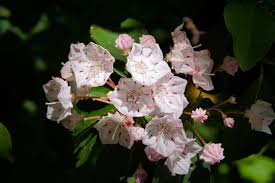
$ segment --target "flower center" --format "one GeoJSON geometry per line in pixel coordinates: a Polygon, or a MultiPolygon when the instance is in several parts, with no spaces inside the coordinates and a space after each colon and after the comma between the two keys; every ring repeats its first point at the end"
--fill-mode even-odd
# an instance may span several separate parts
{"type": "Polygon", "coordinates": [[[135,65],[135,69],[137,73],[141,74],[145,74],[147,70],[147,67],[145,63],[141,62],[136,62],[135,65]]]}
{"type": "Polygon", "coordinates": [[[134,102],[135,103],[139,98],[139,93],[136,91],[134,90],[130,92],[127,94],[127,101],[130,102],[134,102]]]}

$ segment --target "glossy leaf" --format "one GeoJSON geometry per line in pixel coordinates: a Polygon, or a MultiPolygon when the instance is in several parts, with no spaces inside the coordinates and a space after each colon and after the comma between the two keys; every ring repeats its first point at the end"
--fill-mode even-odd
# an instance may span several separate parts
{"type": "Polygon", "coordinates": [[[100,87],[92,87],[90,92],[89,94],[90,96],[99,97],[106,97],[109,91],[112,91],[108,88],[103,86],[98,86],[100,87]]]}
{"type": "Polygon", "coordinates": [[[92,25],[90,28],[90,33],[91,37],[95,42],[103,47],[109,51],[115,58],[116,59],[123,61],[126,61],[126,57],[122,55],[122,51],[116,48],[115,45],[115,41],[117,37],[119,34],[106,29],[96,25],[92,25]]]}
{"type": "Polygon", "coordinates": [[[257,6],[256,3],[247,1],[240,2],[232,1],[225,7],[224,12],[224,18],[227,28],[232,35],[233,39],[234,54],[242,70],[246,71],[252,68],[259,61],[266,55],[275,39],[275,21],[265,9],[257,6]]]}

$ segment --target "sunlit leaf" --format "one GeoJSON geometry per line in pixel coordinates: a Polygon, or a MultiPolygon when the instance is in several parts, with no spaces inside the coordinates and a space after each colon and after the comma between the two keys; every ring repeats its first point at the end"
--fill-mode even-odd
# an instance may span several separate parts
{"type": "Polygon", "coordinates": [[[253,155],[247,157],[243,159],[236,161],[236,164],[239,171],[240,175],[243,179],[246,179],[251,181],[255,183],[269,183],[274,182],[275,168],[275,160],[268,157],[253,154],[253,155]]]}

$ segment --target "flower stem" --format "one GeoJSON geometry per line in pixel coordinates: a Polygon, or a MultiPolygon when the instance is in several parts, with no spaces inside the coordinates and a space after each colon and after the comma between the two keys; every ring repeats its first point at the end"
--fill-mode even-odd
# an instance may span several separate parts
{"type": "Polygon", "coordinates": [[[198,130],[193,126],[192,125],[192,129],[195,134],[199,139],[202,143],[204,145],[208,144],[206,142],[200,134],[198,130]]]}
{"type": "Polygon", "coordinates": [[[240,111],[227,111],[229,112],[225,112],[223,113],[229,114],[233,114],[244,115],[244,112],[240,111]]]}
{"type": "Polygon", "coordinates": [[[112,104],[113,103],[109,101],[107,97],[101,97],[87,96],[75,96],[75,99],[78,100],[82,100],[93,99],[91,100],[96,101],[108,104],[112,104]]]}
{"type": "Polygon", "coordinates": [[[108,85],[112,88],[115,89],[116,85],[112,80],[110,77],[109,78],[106,83],[108,85]]]}

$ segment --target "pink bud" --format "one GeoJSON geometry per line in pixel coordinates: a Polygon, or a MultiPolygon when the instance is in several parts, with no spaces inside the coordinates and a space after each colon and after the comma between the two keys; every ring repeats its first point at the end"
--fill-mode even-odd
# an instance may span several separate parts
{"type": "Polygon", "coordinates": [[[234,127],[234,123],[235,123],[234,119],[230,117],[228,117],[224,119],[224,124],[226,127],[233,128],[234,127]]]}
{"type": "Polygon", "coordinates": [[[140,168],[137,169],[134,174],[135,179],[136,183],[143,183],[146,179],[148,175],[147,173],[144,169],[140,167],[140,168]]]}
{"type": "Polygon", "coordinates": [[[212,165],[216,163],[219,163],[223,158],[224,160],[224,156],[223,153],[224,149],[221,147],[221,143],[216,144],[214,143],[210,143],[205,145],[202,153],[200,157],[200,159],[207,163],[210,163],[208,164],[212,165]]]}
{"type": "Polygon", "coordinates": [[[223,61],[223,63],[220,67],[221,69],[230,75],[234,76],[235,74],[238,70],[238,65],[236,60],[235,57],[226,56],[223,61]]]}
{"type": "Polygon", "coordinates": [[[139,38],[140,44],[147,45],[155,44],[156,42],[155,38],[153,37],[155,36],[149,35],[141,35],[143,36],[139,38]]]}
{"type": "Polygon", "coordinates": [[[140,127],[133,127],[132,129],[132,133],[131,134],[134,140],[137,141],[142,140],[145,134],[145,132],[144,128],[140,127]]]}
{"type": "Polygon", "coordinates": [[[116,42],[116,43],[115,47],[122,50],[126,52],[129,52],[134,42],[134,41],[131,36],[130,36],[127,34],[120,34],[117,38],[115,42],[116,42]]]}
{"type": "Polygon", "coordinates": [[[147,155],[147,157],[149,160],[155,162],[153,161],[158,161],[164,158],[164,156],[163,156],[156,151],[152,148],[151,149],[148,145],[144,150],[146,155],[147,155]]]}
{"type": "Polygon", "coordinates": [[[203,108],[196,108],[196,109],[192,111],[192,113],[191,118],[192,118],[196,121],[201,122],[199,123],[204,123],[204,121],[208,119],[208,116],[206,114],[207,111],[202,109],[203,108]]]}

